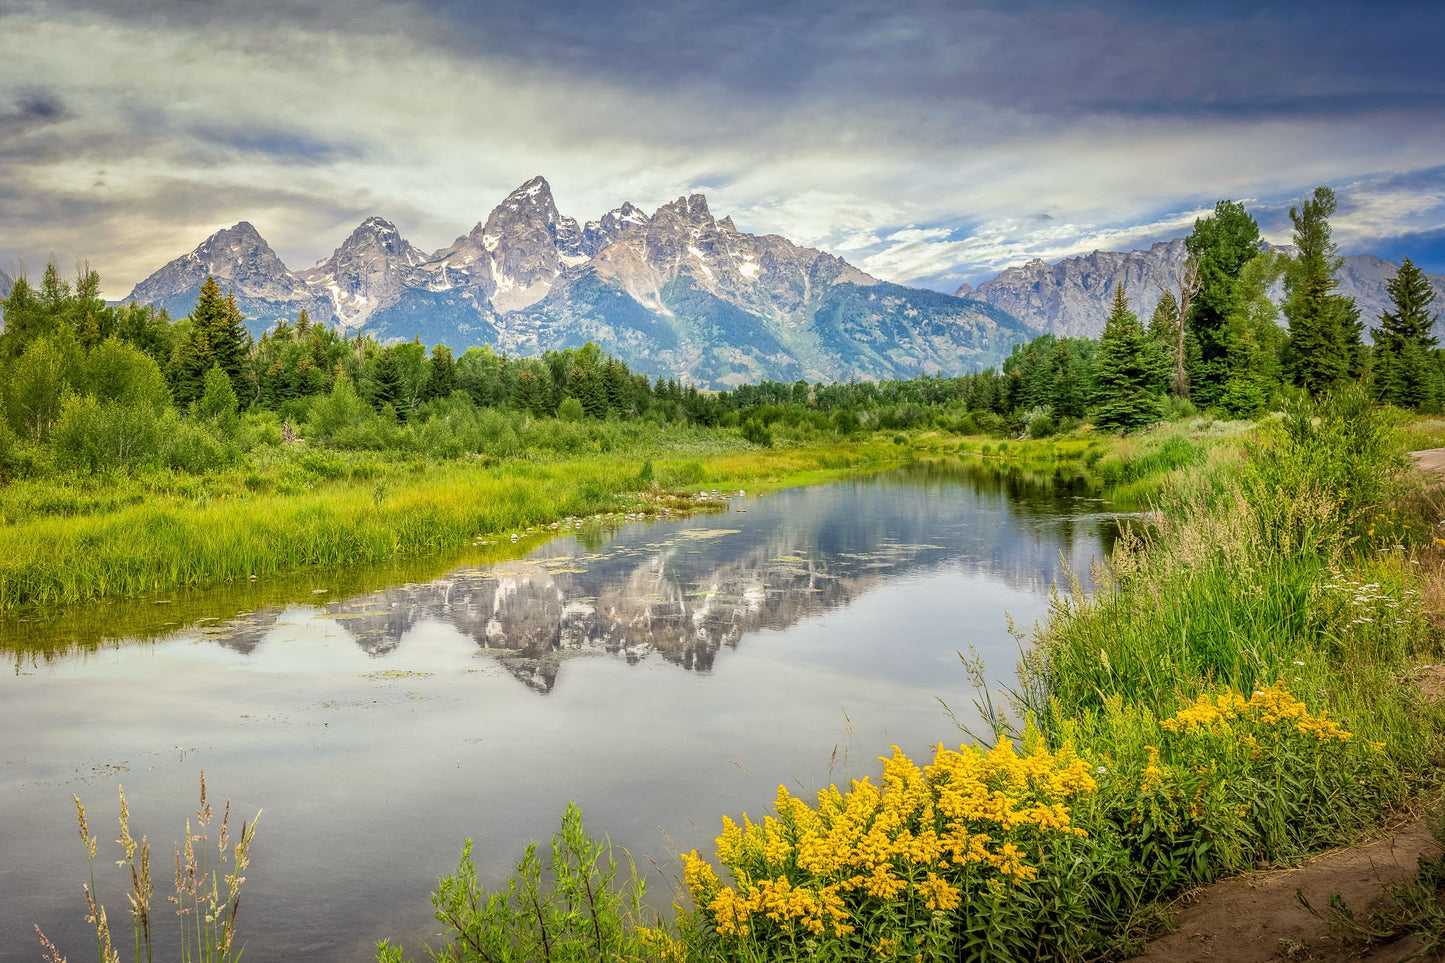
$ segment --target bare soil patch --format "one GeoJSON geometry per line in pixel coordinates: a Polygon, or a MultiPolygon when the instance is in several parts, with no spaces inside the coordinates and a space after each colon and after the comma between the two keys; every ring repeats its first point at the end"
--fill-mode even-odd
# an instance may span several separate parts
{"type": "Polygon", "coordinates": [[[1420,953],[1420,944],[1413,936],[1369,948],[1345,946],[1329,932],[1328,923],[1307,911],[1296,896],[1301,893],[1319,913],[1327,913],[1332,894],[1340,894],[1358,917],[1383,904],[1389,889],[1417,876],[1419,857],[1439,855],[1441,847],[1431,834],[1427,818],[1416,818],[1387,836],[1363,844],[1319,854],[1295,869],[1254,873],[1225,880],[1185,897],[1175,915],[1176,931],[1152,941],[1140,961],[1227,961],[1231,963],[1268,963],[1272,961],[1340,961],[1353,960],[1400,961],[1420,953]]]}
{"type": "Polygon", "coordinates": [[[1410,456],[1416,467],[1439,476],[1445,476],[1445,447],[1411,452],[1410,456]]]}

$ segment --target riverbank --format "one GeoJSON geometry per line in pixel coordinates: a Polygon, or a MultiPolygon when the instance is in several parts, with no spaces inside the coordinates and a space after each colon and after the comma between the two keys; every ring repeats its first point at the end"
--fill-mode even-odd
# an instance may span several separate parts
{"type": "Polygon", "coordinates": [[[761,448],[732,430],[691,428],[670,433],[653,431],[589,454],[532,452],[527,457],[432,459],[414,454],[336,450],[303,444],[262,447],[239,464],[199,475],[169,472],[128,475],[74,474],[11,482],[0,491],[0,616],[103,599],[168,597],[176,591],[446,556],[482,545],[524,540],[551,526],[618,515],[707,510],[712,491],[767,490],[813,484],[895,466],[922,457],[982,457],[1015,473],[1084,479],[1123,504],[1140,504],[1172,470],[1199,462],[1220,433],[1214,424],[1180,424],[1141,440],[1087,432],[1056,439],[1001,441],[930,430],[874,434],[761,448]]]}
{"type": "Polygon", "coordinates": [[[904,463],[917,455],[907,446],[874,440],[783,450],[697,450],[648,458],[642,451],[502,462],[391,459],[316,449],[289,451],[261,469],[200,477],[81,478],[11,487],[6,494],[10,520],[0,533],[0,613],[113,597],[153,595],[179,589],[435,556],[479,543],[522,540],[544,526],[611,513],[683,512],[708,508],[712,489],[765,489],[815,483],[904,463]]]}

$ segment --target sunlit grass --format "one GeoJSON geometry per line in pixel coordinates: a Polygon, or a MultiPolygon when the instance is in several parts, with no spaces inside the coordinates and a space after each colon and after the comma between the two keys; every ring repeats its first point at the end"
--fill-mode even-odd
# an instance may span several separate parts
{"type": "MultiPolygon", "coordinates": [[[[120,494],[101,495],[85,484],[49,489],[51,499],[73,498],[73,512],[38,515],[33,508],[0,531],[0,611],[118,596],[154,595],[175,589],[429,556],[536,528],[558,520],[624,509],[656,510],[641,494],[653,484],[683,492],[807,484],[897,464],[915,456],[908,448],[862,440],[794,449],[739,451],[690,457],[649,457],[631,453],[482,464],[480,459],[440,462],[347,458],[320,450],[272,467],[268,477],[283,478],[300,464],[312,479],[293,491],[225,475],[171,486],[170,476],[119,480],[120,494]],[[652,479],[643,478],[646,461],[652,479]]],[[[7,505],[37,504],[39,491],[11,493],[7,505]]]]}

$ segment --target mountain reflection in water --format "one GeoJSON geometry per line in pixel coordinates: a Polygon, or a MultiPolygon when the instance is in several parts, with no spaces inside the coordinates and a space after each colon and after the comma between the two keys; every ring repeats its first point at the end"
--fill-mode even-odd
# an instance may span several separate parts
{"type": "MultiPolygon", "coordinates": [[[[1054,486],[1031,485],[991,473],[992,486],[957,487],[960,473],[977,474],[964,464],[924,463],[868,481],[735,502],[729,513],[627,526],[596,551],[571,536],[546,543],[521,560],[454,570],[430,582],[395,586],[322,605],[311,617],[335,620],[368,655],[382,656],[394,651],[413,628],[424,621],[448,624],[498,659],[517,679],[538,692],[551,691],[568,656],[601,653],[635,663],[652,653],[688,670],[711,671],[720,648],[737,646],[746,634],[759,629],[783,629],[811,615],[845,605],[884,580],[959,562],[1020,588],[1046,591],[1058,568],[1060,552],[1077,570],[1114,537],[1116,515],[1078,512],[1080,496],[1054,486]],[[887,497],[887,490],[903,484],[923,497],[887,497]],[[1014,502],[1014,513],[999,516],[1001,500],[1014,502]],[[1088,554],[1071,559],[1079,546],[1088,554]]],[[[270,633],[287,608],[275,606],[190,630],[241,653],[252,653],[270,633]]]]}

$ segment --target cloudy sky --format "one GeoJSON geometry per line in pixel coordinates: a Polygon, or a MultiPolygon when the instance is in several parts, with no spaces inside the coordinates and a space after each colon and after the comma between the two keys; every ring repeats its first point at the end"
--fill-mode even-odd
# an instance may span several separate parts
{"type": "Polygon", "coordinates": [[[1371,251],[1445,271],[1445,32],[1437,3],[1216,3],[854,0],[498,0],[489,3],[425,0],[0,0],[0,267],[35,272],[50,258],[68,270],[84,258],[100,270],[111,298],[220,228],[249,219],[293,269],[322,259],[368,214],[389,217],[419,248],[435,250],[471,228],[510,190],[538,172],[548,177],[562,211],[585,221],[628,199],[646,209],[698,190],[747,232],[772,232],[840,254],[884,279],[948,290],[1029,258],[1133,248],[1182,234],[1221,197],[1245,199],[1271,240],[1288,241],[1287,207],[1319,183],[1335,187],[1342,203],[1335,230],[1344,252],[1371,251]]]}

